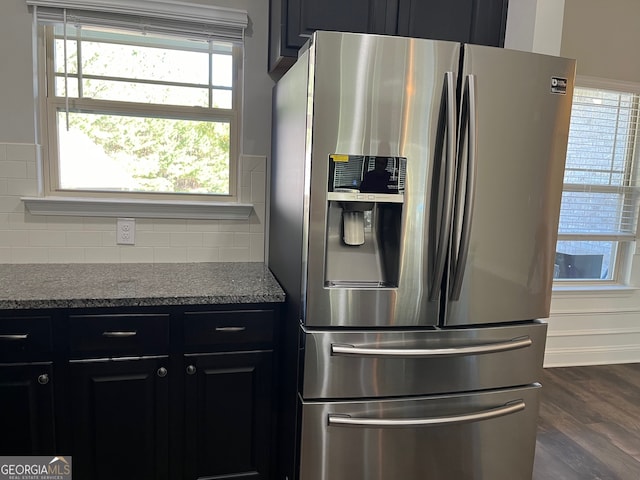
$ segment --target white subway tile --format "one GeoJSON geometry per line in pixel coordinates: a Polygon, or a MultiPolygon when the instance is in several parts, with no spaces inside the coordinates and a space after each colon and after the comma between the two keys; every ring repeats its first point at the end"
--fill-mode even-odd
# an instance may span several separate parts
{"type": "Polygon", "coordinates": [[[120,259],[121,263],[153,263],[154,259],[154,249],[149,247],[143,247],[121,246],[120,251],[120,259]]]}
{"type": "Polygon", "coordinates": [[[15,161],[11,161],[7,160],[7,161],[0,163],[0,177],[5,178],[18,178],[27,179],[27,164],[24,162],[15,161]]]}
{"type": "Polygon", "coordinates": [[[154,247],[154,263],[166,263],[187,262],[187,249],[183,247],[154,247]]]}
{"type": "Polygon", "coordinates": [[[18,247],[17,247],[11,247],[11,263],[49,263],[48,250],[47,248],[18,247]]]}
{"type": "Polygon", "coordinates": [[[19,198],[14,196],[0,196],[0,212],[5,213],[16,213],[24,211],[23,205],[19,198]]]}
{"type": "Polygon", "coordinates": [[[25,210],[18,213],[9,213],[9,223],[11,228],[30,230],[47,230],[47,217],[44,216],[34,215],[25,210]]]}
{"type": "Polygon", "coordinates": [[[87,263],[119,263],[120,256],[118,248],[114,247],[92,247],[88,248],[85,248],[85,258],[87,263]]]}
{"type": "Polygon", "coordinates": [[[250,203],[251,201],[251,187],[249,186],[241,186],[240,188],[239,201],[242,203],[250,203]]]}
{"type": "Polygon", "coordinates": [[[108,231],[102,232],[101,239],[101,245],[107,247],[111,247],[115,245],[116,245],[117,237],[116,239],[115,225],[113,231],[108,231]]]}
{"type": "Polygon", "coordinates": [[[247,233],[240,233],[236,232],[238,233],[234,233],[234,247],[249,247],[250,245],[250,238],[251,234],[247,233]]]}
{"type": "Polygon", "coordinates": [[[232,247],[220,247],[220,252],[219,261],[224,262],[245,262],[249,260],[249,247],[242,247],[238,248],[232,247]]]}
{"type": "Polygon", "coordinates": [[[7,153],[6,144],[2,143],[0,143],[0,162],[3,162],[7,160],[7,153]]]}
{"type": "Polygon", "coordinates": [[[265,203],[254,203],[254,207],[253,211],[250,216],[249,220],[250,226],[250,231],[253,233],[259,233],[264,232],[265,226],[264,224],[265,220],[265,203]]]}
{"type": "Polygon", "coordinates": [[[135,239],[136,245],[148,247],[170,247],[170,240],[171,232],[161,232],[149,231],[145,230],[141,231],[136,230],[135,239]]]}
{"type": "Polygon", "coordinates": [[[242,171],[266,171],[266,156],[248,155],[244,155],[241,157],[242,171]]]}
{"type": "Polygon", "coordinates": [[[254,262],[264,262],[265,258],[264,253],[264,234],[252,233],[250,240],[250,254],[249,261],[254,262]]]}
{"type": "Polygon", "coordinates": [[[194,232],[211,232],[219,230],[219,224],[217,220],[187,220],[187,231],[194,232]]]}
{"type": "Polygon", "coordinates": [[[80,248],[53,247],[48,249],[49,253],[49,263],[83,263],[85,260],[85,253],[84,249],[80,248]]]}
{"type": "Polygon", "coordinates": [[[8,180],[4,178],[0,178],[0,195],[7,195],[8,191],[8,180]]]}
{"type": "Polygon", "coordinates": [[[28,245],[35,247],[60,247],[67,246],[67,233],[63,231],[56,231],[28,230],[28,245]]]}
{"type": "Polygon", "coordinates": [[[166,219],[154,219],[153,224],[153,231],[164,231],[173,232],[182,231],[186,231],[186,220],[166,219]]]}
{"type": "Polygon", "coordinates": [[[203,247],[203,232],[176,232],[170,234],[170,246],[175,247],[203,247]]]}
{"type": "Polygon", "coordinates": [[[234,232],[203,232],[203,245],[201,246],[208,247],[234,246],[234,232]]]}
{"type": "Polygon", "coordinates": [[[26,162],[26,177],[27,179],[38,180],[38,164],[35,162],[26,162]]]}
{"type": "Polygon", "coordinates": [[[251,203],[264,203],[266,195],[266,173],[263,171],[254,171],[251,175],[251,203]]]}
{"type": "Polygon", "coordinates": [[[211,247],[207,248],[202,247],[194,248],[192,247],[187,249],[187,262],[219,262],[219,249],[215,247],[211,247]]]}
{"type": "Polygon", "coordinates": [[[4,247],[0,246],[0,263],[6,264],[7,263],[11,263],[11,248],[9,247],[4,247]]]}
{"type": "MultiPolygon", "coordinates": [[[[116,228],[116,219],[107,217],[81,217],[82,221],[83,229],[89,231],[103,231],[101,232],[111,231],[115,232],[116,228]]],[[[138,223],[136,223],[136,227],[139,227],[138,223]]]]}
{"type": "Polygon", "coordinates": [[[38,185],[35,179],[21,178],[13,178],[8,184],[7,193],[8,195],[23,196],[34,196],[38,194],[38,185]]]}
{"type": "Polygon", "coordinates": [[[24,230],[0,230],[0,246],[7,247],[23,247],[27,245],[28,241],[28,231],[24,230]]]}
{"type": "Polygon", "coordinates": [[[32,144],[6,144],[6,156],[8,161],[17,161],[19,162],[34,161],[37,159],[36,154],[36,145],[32,144]]]}
{"type": "Polygon", "coordinates": [[[45,216],[46,221],[46,225],[48,230],[59,231],[79,231],[83,230],[83,222],[81,217],[67,216],[45,216]]]}
{"type": "Polygon", "coordinates": [[[94,247],[102,245],[103,233],[101,232],[75,231],[67,231],[66,234],[66,242],[67,246],[72,247],[94,247]]]}
{"type": "Polygon", "coordinates": [[[219,226],[218,230],[221,232],[249,232],[250,230],[249,220],[219,220],[219,226]]]}

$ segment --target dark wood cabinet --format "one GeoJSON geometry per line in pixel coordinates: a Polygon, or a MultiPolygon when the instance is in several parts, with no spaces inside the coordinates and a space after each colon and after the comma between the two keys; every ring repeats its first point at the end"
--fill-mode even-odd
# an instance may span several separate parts
{"type": "Polygon", "coordinates": [[[253,351],[240,353],[198,354],[185,355],[185,429],[184,480],[190,480],[215,478],[220,479],[265,480],[269,478],[271,456],[272,366],[272,351],[253,351]]]}
{"type": "Polygon", "coordinates": [[[270,0],[270,35],[269,70],[276,76],[282,75],[295,61],[299,49],[315,30],[327,30],[395,35],[472,43],[501,47],[504,43],[508,0],[319,0],[270,0]]]}
{"type": "Polygon", "coordinates": [[[0,455],[72,455],[74,477],[91,480],[114,479],[245,479],[264,480],[273,478],[275,387],[274,383],[278,308],[275,304],[76,309],[53,309],[28,315],[0,314],[0,420],[7,433],[0,438],[0,455]]]}
{"type": "Polygon", "coordinates": [[[431,0],[427,1],[419,0],[398,0],[398,13],[397,34],[403,36],[453,41],[493,46],[503,46],[506,26],[507,0],[431,0]]]}
{"type": "Polygon", "coordinates": [[[169,382],[168,357],[162,356],[156,358],[79,360],[69,362],[67,384],[68,388],[67,411],[71,440],[74,477],[96,480],[109,480],[116,478],[121,480],[156,479],[167,479],[169,459],[169,382]]]}
{"type": "Polygon", "coordinates": [[[47,315],[6,314],[0,311],[0,423],[4,432],[0,437],[0,455],[45,455],[52,454],[56,448],[55,433],[55,420],[53,394],[53,381],[54,377],[51,328],[51,318],[47,315]]]}
{"type": "Polygon", "coordinates": [[[45,455],[54,454],[56,445],[54,434],[54,411],[52,381],[53,371],[51,362],[39,363],[0,365],[0,424],[4,433],[0,436],[0,455],[45,455]]]}

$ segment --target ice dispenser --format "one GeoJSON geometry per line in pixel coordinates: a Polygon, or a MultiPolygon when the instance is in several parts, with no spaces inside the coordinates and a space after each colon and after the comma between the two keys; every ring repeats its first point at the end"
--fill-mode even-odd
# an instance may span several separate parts
{"type": "Polygon", "coordinates": [[[397,286],[398,279],[400,238],[406,167],[406,159],[399,157],[352,155],[336,155],[330,155],[327,199],[328,203],[325,281],[326,286],[355,286],[364,287],[397,286]]]}

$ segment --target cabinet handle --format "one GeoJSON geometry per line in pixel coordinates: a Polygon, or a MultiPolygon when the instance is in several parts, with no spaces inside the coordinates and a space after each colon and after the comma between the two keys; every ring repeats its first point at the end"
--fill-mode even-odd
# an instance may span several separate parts
{"type": "Polygon", "coordinates": [[[103,336],[111,338],[120,338],[131,337],[137,335],[137,331],[106,331],[102,333],[103,336]]]}
{"type": "Polygon", "coordinates": [[[25,340],[28,338],[28,334],[0,334],[0,339],[7,340],[14,340],[12,341],[19,340],[25,340]]]}
{"type": "Polygon", "coordinates": [[[166,368],[164,367],[160,367],[157,371],[157,375],[162,378],[166,376],[168,372],[166,368]]]}
{"type": "Polygon", "coordinates": [[[215,331],[222,332],[239,332],[243,331],[247,328],[243,326],[228,326],[224,327],[216,327],[215,331]]]}
{"type": "Polygon", "coordinates": [[[186,371],[188,375],[193,375],[195,374],[197,369],[196,368],[194,365],[189,365],[188,367],[187,365],[186,371]]]}
{"type": "Polygon", "coordinates": [[[44,385],[45,385],[49,382],[49,378],[48,374],[42,374],[40,375],[39,375],[37,380],[39,384],[44,385]]]}

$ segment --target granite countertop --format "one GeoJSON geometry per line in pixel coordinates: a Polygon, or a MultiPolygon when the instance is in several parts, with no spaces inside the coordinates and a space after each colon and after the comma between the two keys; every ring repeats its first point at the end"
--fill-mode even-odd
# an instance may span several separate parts
{"type": "Polygon", "coordinates": [[[163,264],[0,264],[0,309],[72,308],[107,307],[262,303],[283,302],[285,298],[283,291],[267,267],[262,263],[167,263],[163,264]]]}

